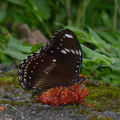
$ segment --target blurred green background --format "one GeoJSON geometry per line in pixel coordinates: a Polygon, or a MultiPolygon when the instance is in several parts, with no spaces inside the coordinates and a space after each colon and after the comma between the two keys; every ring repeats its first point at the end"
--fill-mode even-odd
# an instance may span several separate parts
{"type": "Polygon", "coordinates": [[[113,86],[120,86],[120,0],[75,0],[77,1],[69,0],[1,0],[0,3],[0,64],[4,63],[10,65],[17,63],[19,64],[24,58],[30,54],[38,50],[41,44],[31,46],[27,41],[21,42],[21,38],[23,37],[24,31],[20,36],[20,31],[17,26],[23,24],[28,26],[29,30],[32,31],[36,29],[41,31],[44,37],[50,39],[56,30],[63,28],[68,28],[72,30],[76,35],[78,39],[81,44],[83,52],[83,62],[82,69],[81,73],[89,79],[98,80],[107,83],[111,84],[113,86]]]}

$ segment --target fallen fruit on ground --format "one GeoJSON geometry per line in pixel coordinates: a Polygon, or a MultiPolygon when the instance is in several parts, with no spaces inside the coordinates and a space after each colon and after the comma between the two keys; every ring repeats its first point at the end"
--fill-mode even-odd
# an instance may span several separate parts
{"type": "Polygon", "coordinates": [[[88,90],[85,86],[84,83],[78,83],[80,84],[76,84],[69,87],[61,87],[63,86],[52,88],[50,89],[45,92],[41,93],[37,99],[35,100],[38,102],[40,102],[44,104],[48,104],[52,106],[66,105],[69,104],[73,103],[76,104],[84,104],[84,98],[89,95],[88,90]]]}

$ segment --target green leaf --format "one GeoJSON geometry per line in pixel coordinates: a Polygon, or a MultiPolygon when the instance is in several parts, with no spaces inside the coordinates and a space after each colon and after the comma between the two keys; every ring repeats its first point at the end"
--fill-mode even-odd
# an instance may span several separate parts
{"type": "Polygon", "coordinates": [[[110,28],[112,28],[111,20],[110,19],[108,15],[105,11],[104,12],[103,10],[101,15],[104,25],[110,28]]]}
{"type": "Polygon", "coordinates": [[[0,8],[0,21],[1,23],[4,19],[5,21],[6,13],[6,8],[0,8]]]}
{"type": "Polygon", "coordinates": [[[15,38],[11,38],[8,44],[8,48],[12,50],[19,51],[27,53],[31,53],[31,46],[25,46],[21,45],[21,43],[15,38]]]}
{"type": "Polygon", "coordinates": [[[2,52],[7,55],[8,55],[13,58],[18,60],[22,60],[29,54],[24,54],[21,52],[27,53],[31,53],[31,47],[29,46],[25,46],[21,45],[21,44],[17,39],[12,37],[9,41],[7,47],[8,48],[2,51],[2,52]]]}
{"type": "Polygon", "coordinates": [[[38,48],[39,50],[42,45],[40,42],[39,44],[35,44],[34,47],[33,45],[31,51],[33,52],[37,52],[38,50],[38,48]]]}
{"type": "Polygon", "coordinates": [[[81,45],[83,51],[86,57],[89,58],[89,61],[94,61],[92,62],[100,63],[101,61],[101,64],[106,65],[110,65],[114,63],[115,61],[115,60],[104,55],[96,52],[90,49],[83,45],[81,45]]]}
{"type": "Polygon", "coordinates": [[[114,36],[113,36],[107,32],[105,31],[97,31],[98,34],[103,38],[110,43],[114,45],[118,45],[118,42],[120,41],[116,40],[115,40],[114,36]]]}
{"type": "Polygon", "coordinates": [[[93,39],[91,39],[95,45],[97,45],[98,47],[104,47],[105,49],[109,49],[111,46],[102,39],[100,38],[100,36],[97,35],[97,33],[91,29],[89,28],[89,32],[90,34],[93,37],[93,39]],[[94,41],[93,40],[94,40],[94,41]]]}
{"type": "Polygon", "coordinates": [[[51,14],[51,11],[46,0],[34,0],[35,5],[38,9],[41,14],[42,19],[46,20],[50,18],[51,14]],[[44,12],[43,13],[43,11],[44,11],[44,12]]]}
{"type": "Polygon", "coordinates": [[[120,58],[114,58],[115,61],[114,64],[113,64],[109,67],[112,69],[120,72],[120,58]]]}
{"type": "Polygon", "coordinates": [[[21,0],[5,0],[7,1],[14,4],[22,6],[24,6],[25,2],[21,0]]]}
{"type": "Polygon", "coordinates": [[[26,53],[26,55],[18,51],[16,51],[12,49],[9,48],[4,51],[2,52],[7,55],[8,55],[13,58],[16,59],[21,60],[25,59],[28,55],[26,53]]]}
{"type": "Polygon", "coordinates": [[[8,40],[12,37],[10,33],[9,34],[8,30],[1,26],[0,27],[0,31],[3,35],[6,34],[8,35],[3,37],[7,37],[4,39],[8,40]]]}
{"type": "Polygon", "coordinates": [[[89,28],[88,27],[89,33],[92,37],[93,37],[96,42],[96,44],[99,44],[97,45],[101,44],[102,45],[107,43],[101,39],[97,34],[96,32],[89,28]]]}
{"type": "MultiPolygon", "coordinates": [[[[7,58],[5,54],[4,54],[2,50],[0,50],[0,63],[7,63],[9,59],[7,58]]],[[[9,62],[10,62],[11,61],[9,61],[9,62]]]]}

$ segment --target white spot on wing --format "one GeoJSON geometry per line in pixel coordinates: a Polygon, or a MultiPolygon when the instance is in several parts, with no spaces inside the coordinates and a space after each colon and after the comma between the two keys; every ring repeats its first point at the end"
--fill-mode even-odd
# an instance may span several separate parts
{"type": "Polygon", "coordinates": [[[74,72],[79,72],[77,70],[74,72]]]}
{"type": "Polygon", "coordinates": [[[66,48],[63,48],[67,51],[65,52],[70,52],[70,50],[66,48]]]}
{"type": "Polygon", "coordinates": [[[26,65],[25,69],[28,69],[28,66],[26,65]]]}
{"type": "Polygon", "coordinates": [[[53,62],[56,62],[56,59],[53,59],[53,62]]]}
{"type": "Polygon", "coordinates": [[[26,75],[26,73],[24,76],[25,79],[26,75]]]}
{"type": "Polygon", "coordinates": [[[79,52],[78,51],[77,49],[76,52],[77,56],[79,52]]]}
{"type": "Polygon", "coordinates": [[[52,53],[55,51],[50,51],[52,53]]]}
{"type": "Polygon", "coordinates": [[[63,49],[67,52],[72,52],[74,54],[78,54],[76,55],[81,54],[81,52],[77,50],[69,49],[65,48],[63,49]]]}
{"type": "Polygon", "coordinates": [[[33,68],[36,68],[36,66],[33,66],[33,68]]]}
{"type": "Polygon", "coordinates": [[[24,72],[24,74],[27,74],[27,72],[24,72]]]}
{"type": "MultiPolygon", "coordinates": [[[[54,69],[56,65],[54,61],[53,62],[50,66],[47,66],[44,70],[45,73],[48,74],[54,69]]],[[[57,60],[55,59],[54,59],[52,60],[57,60]]]]}
{"type": "Polygon", "coordinates": [[[64,50],[61,50],[61,53],[66,54],[68,53],[64,50]]]}
{"type": "Polygon", "coordinates": [[[81,66],[77,65],[75,66],[79,68],[81,66]]]}
{"type": "Polygon", "coordinates": [[[44,72],[48,75],[49,74],[45,69],[44,72]]]}
{"type": "Polygon", "coordinates": [[[65,36],[69,38],[73,38],[74,37],[70,34],[65,34],[65,36]]]}
{"type": "Polygon", "coordinates": [[[75,51],[72,49],[69,50],[74,54],[75,54],[75,51]]]}
{"type": "Polygon", "coordinates": [[[24,77],[24,82],[26,82],[26,79],[24,77]]]}
{"type": "Polygon", "coordinates": [[[79,54],[81,57],[81,51],[79,49],[79,54]]]}

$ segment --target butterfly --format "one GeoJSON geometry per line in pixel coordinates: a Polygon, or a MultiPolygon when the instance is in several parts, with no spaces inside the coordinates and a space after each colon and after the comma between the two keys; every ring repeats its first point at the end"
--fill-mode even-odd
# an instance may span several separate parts
{"type": "Polygon", "coordinates": [[[81,77],[79,75],[82,63],[82,52],[81,47],[76,36],[75,35],[71,30],[67,29],[62,29],[57,31],[50,41],[37,52],[31,55],[30,55],[25,59],[23,61],[20,65],[19,68],[19,79],[20,83],[24,88],[29,89],[40,90],[40,91],[48,89],[55,87],[64,86],[70,86],[81,82],[85,80],[81,77]]]}

